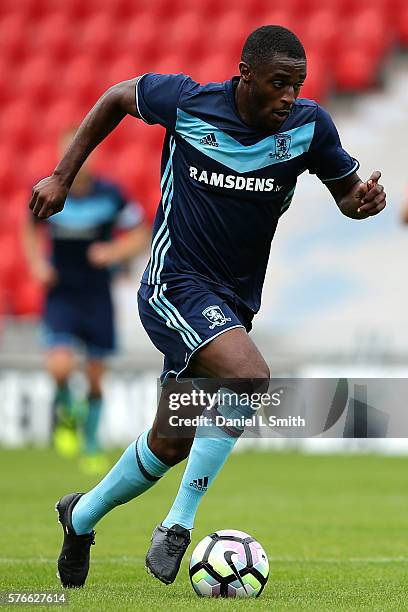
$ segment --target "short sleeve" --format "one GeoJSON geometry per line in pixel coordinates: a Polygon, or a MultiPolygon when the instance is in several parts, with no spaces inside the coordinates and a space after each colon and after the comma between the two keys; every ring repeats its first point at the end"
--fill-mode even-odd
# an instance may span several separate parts
{"type": "Polygon", "coordinates": [[[189,83],[193,83],[190,77],[183,74],[167,74],[147,73],[141,77],[136,84],[136,91],[135,93],[137,110],[142,119],[149,124],[159,124],[168,129],[174,128],[177,116],[177,109],[182,93],[189,83]]]}
{"type": "Polygon", "coordinates": [[[129,199],[123,191],[122,188],[115,184],[111,184],[112,195],[116,201],[116,213],[114,225],[117,230],[126,230],[131,229],[141,224],[144,220],[144,212],[142,206],[136,201],[129,199]]]}
{"type": "Polygon", "coordinates": [[[119,230],[129,230],[134,228],[140,225],[144,220],[144,213],[142,208],[138,202],[131,201],[124,204],[119,211],[116,221],[115,227],[119,230]]]}
{"type": "Polygon", "coordinates": [[[310,173],[316,174],[322,182],[328,182],[343,178],[358,170],[359,166],[359,162],[348,154],[342,147],[337,129],[329,113],[318,105],[314,137],[308,155],[308,168],[310,173]]]}

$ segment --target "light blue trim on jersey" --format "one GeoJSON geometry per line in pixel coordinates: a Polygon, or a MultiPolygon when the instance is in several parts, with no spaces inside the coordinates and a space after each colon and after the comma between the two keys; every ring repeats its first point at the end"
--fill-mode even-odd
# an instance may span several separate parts
{"type": "Polygon", "coordinates": [[[172,162],[172,159],[175,147],[175,141],[173,137],[171,137],[170,142],[170,152],[168,161],[164,172],[161,181],[161,189],[163,189],[164,184],[170,171],[172,162]]]}
{"type": "Polygon", "coordinates": [[[164,256],[171,244],[171,240],[169,236],[169,231],[167,225],[167,218],[169,214],[174,191],[174,181],[172,165],[172,160],[175,148],[175,142],[174,137],[171,137],[169,142],[170,148],[169,158],[161,180],[162,200],[162,204],[164,215],[164,219],[153,240],[151,250],[151,254],[148,279],[149,284],[160,283],[160,276],[164,263],[164,256]],[[167,179],[167,186],[164,188],[167,179]]]}
{"type": "Polygon", "coordinates": [[[116,218],[117,210],[117,206],[110,196],[100,196],[94,195],[90,197],[81,198],[78,202],[68,198],[63,210],[47,220],[54,225],[69,229],[81,230],[85,230],[93,228],[98,225],[109,222],[116,218]]]}
{"type": "Polygon", "coordinates": [[[167,220],[171,207],[171,201],[174,193],[173,184],[173,175],[172,173],[162,200],[164,208],[164,219],[155,237],[154,250],[151,268],[151,273],[149,282],[154,283],[160,283],[160,273],[164,264],[164,257],[171,243],[169,231],[167,224],[167,220]],[[168,190],[171,185],[171,190],[169,199],[167,200],[168,190]]]}
{"type": "Polygon", "coordinates": [[[201,339],[195,331],[191,328],[178,311],[164,296],[163,293],[165,286],[160,287],[160,297],[158,294],[159,290],[159,286],[155,285],[153,296],[148,301],[153,308],[166,322],[166,326],[178,332],[189,349],[193,350],[199,346],[201,339]],[[166,302],[171,308],[170,310],[161,300],[166,300],[166,302]],[[194,338],[197,337],[198,341],[194,338]]]}
{"type": "Polygon", "coordinates": [[[296,184],[288,193],[285,198],[281,207],[280,212],[281,215],[288,209],[292,201],[293,197],[296,188],[296,184]]]}
{"type": "Polygon", "coordinates": [[[345,173],[339,176],[330,178],[323,179],[319,179],[324,183],[332,181],[339,180],[346,177],[350,175],[359,169],[360,165],[358,161],[356,160],[355,159],[355,163],[351,169],[345,173]]]}
{"type": "MultiPolygon", "coordinates": [[[[159,267],[158,268],[156,278],[156,282],[159,283],[161,282],[161,273],[163,269],[166,254],[171,245],[171,241],[168,228],[167,227],[166,232],[168,238],[167,242],[164,245],[161,252],[160,259],[159,267]]],[[[173,189],[172,187],[171,196],[172,197],[173,195],[173,189]]],[[[167,221],[167,216],[166,219],[167,221]]]]}
{"type": "Polygon", "coordinates": [[[246,147],[220,129],[178,108],[177,113],[176,132],[181,136],[191,145],[205,155],[239,173],[244,173],[257,170],[292,159],[308,151],[314,135],[315,121],[303,125],[281,133],[291,137],[290,147],[288,152],[291,157],[278,159],[269,155],[275,155],[275,138],[278,134],[269,136],[255,144],[246,147]],[[218,147],[208,143],[206,137],[210,134],[214,134],[218,147]],[[199,142],[204,139],[204,143],[199,142]]]}

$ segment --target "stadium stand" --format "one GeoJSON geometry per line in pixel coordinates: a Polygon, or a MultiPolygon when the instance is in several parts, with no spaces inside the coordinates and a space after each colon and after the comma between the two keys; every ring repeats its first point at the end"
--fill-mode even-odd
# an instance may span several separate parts
{"type": "MultiPolygon", "coordinates": [[[[150,71],[165,72],[186,72],[201,82],[224,79],[237,72],[237,61],[242,44],[249,31],[264,23],[280,23],[294,30],[304,42],[309,56],[309,75],[301,95],[322,101],[339,92],[359,93],[379,84],[384,62],[392,50],[408,45],[408,7],[403,0],[326,0],[323,6],[319,0],[224,0],[195,0],[187,5],[181,0],[106,0],[103,4],[95,0],[67,0],[60,2],[53,0],[3,0],[0,7],[0,101],[2,105],[0,159],[0,184],[4,210],[0,235],[12,242],[3,242],[6,253],[0,264],[0,308],[12,314],[30,315],[38,313],[41,301],[40,292],[33,285],[26,272],[19,238],[21,213],[25,208],[30,185],[40,177],[48,174],[56,161],[56,139],[60,130],[78,123],[105,89],[116,82],[150,71]]],[[[130,192],[141,200],[151,219],[158,202],[158,160],[162,138],[162,128],[150,128],[128,117],[115,133],[111,135],[95,154],[95,167],[122,181],[130,192]]]]}

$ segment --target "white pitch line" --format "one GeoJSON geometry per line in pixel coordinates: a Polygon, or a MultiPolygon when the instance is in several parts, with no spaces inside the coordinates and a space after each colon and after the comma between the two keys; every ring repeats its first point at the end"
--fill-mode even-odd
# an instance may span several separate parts
{"type": "MultiPolygon", "coordinates": [[[[307,558],[277,557],[269,557],[269,562],[286,563],[324,563],[331,564],[354,563],[408,563],[408,557],[363,557],[341,558],[307,558]]],[[[43,564],[56,563],[56,558],[33,557],[21,558],[0,557],[0,564],[19,564],[32,563],[43,564]]],[[[126,564],[135,564],[144,561],[145,557],[139,557],[119,556],[117,557],[101,558],[93,557],[92,564],[100,564],[104,563],[115,564],[119,563],[126,564]]]]}

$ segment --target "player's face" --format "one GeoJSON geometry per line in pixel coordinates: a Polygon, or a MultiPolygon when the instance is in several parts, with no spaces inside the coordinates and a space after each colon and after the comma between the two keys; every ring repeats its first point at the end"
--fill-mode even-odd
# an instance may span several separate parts
{"type": "Polygon", "coordinates": [[[291,58],[277,53],[269,63],[261,66],[253,71],[244,63],[240,64],[242,78],[246,77],[246,82],[248,89],[249,112],[252,125],[259,128],[270,131],[278,131],[280,127],[287,118],[298,95],[306,77],[306,60],[291,58]]]}

